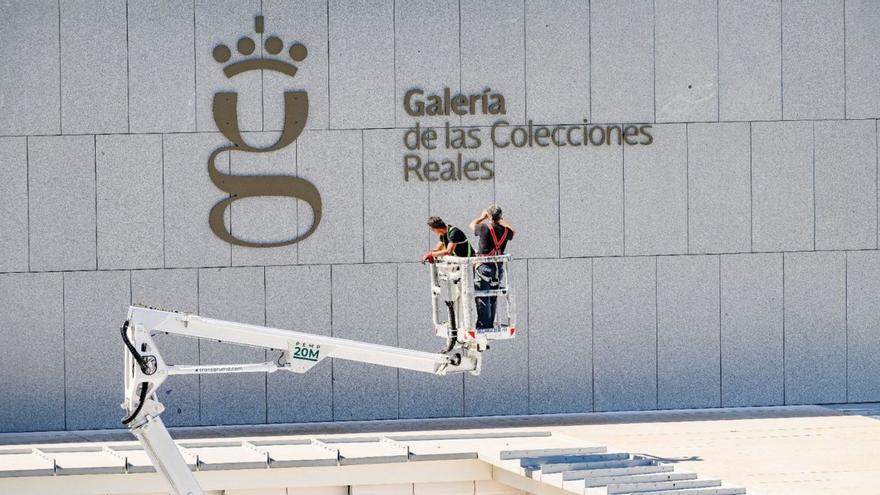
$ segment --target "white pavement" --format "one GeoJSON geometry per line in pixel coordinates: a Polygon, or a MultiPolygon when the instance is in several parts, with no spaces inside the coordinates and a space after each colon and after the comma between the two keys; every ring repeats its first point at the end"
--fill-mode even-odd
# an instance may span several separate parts
{"type": "MultiPolygon", "coordinates": [[[[835,415],[829,415],[829,408],[814,406],[750,409],[758,413],[751,417],[726,416],[724,410],[718,410],[716,419],[691,421],[686,417],[700,413],[671,412],[659,422],[643,423],[637,419],[642,413],[633,413],[633,423],[576,425],[553,428],[551,430],[604,445],[611,449],[681,460],[675,470],[697,472],[702,476],[719,479],[734,485],[746,487],[750,495],[880,495],[880,407],[852,405],[834,410],[835,415]],[[773,409],[784,416],[792,412],[806,414],[800,417],[773,417],[773,409]]],[[[731,410],[745,413],[750,410],[731,410]]],[[[653,416],[659,413],[643,413],[653,416]]]]}

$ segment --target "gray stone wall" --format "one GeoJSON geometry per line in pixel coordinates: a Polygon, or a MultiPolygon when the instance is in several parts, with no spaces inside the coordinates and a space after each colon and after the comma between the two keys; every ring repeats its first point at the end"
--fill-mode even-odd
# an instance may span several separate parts
{"type": "MultiPolygon", "coordinates": [[[[755,0],[424,0],[304,1],[256,0],[3,0],[0,11],[0,432],[119,427],[123,352],[117,333],[129,303],[146,303],[240,321],[433,351],[440,342],[430,335],[427,272],[415,259],[432,243],[423,220],[433,212],[460,226],[495,200],[520,230],[513,244],[520,329],[517,339],[492,346],[481,376],[434,377],[346,362],[324,362],[307,375],[174,377],[163,392],[170,425],[225,424],[880,401],[880,252],[878,244],[878,124],[880,101],[880,3],[872,0],[771,1],[755,0]],[[267,33],[308,46],[293,87],[309,92],[307,129],[292,146],[273,154],[224,158],[219,168],[238,174],[270,173],[302,176],[317,186],[324,200],[324,218],[315,234],[298,244],[269,250],[231,246],[208,229],[208,210],[225,195],[207,177],[207,154],[224,144],[210,110],[216,91],[238,91],[240,123],[250,140],[270,143],[281,124],[287,78],[264,70],[227,79],[211,55],[213,47],[253,34],[255,15],[265,15],[267,33]],[[647,123],[653,125],[654,145],[481,150],[495,158],[494,181],[424,182],[402,180],[402,134],[416,121],[401,106],[405,90],[480,92],[487,86],[504,95],[511,124],[647,123]]],[[[308,207],[266,197],[234,203],[227,219],[234,233],[246,239],[304,229],[312,222],[308,207]]],[[[165,337],[167,361],[213,363],[265,359],[263,351],[165,337]]],[[[490,126],[494,117],[421,118],[422,125],[490,126]]]]}

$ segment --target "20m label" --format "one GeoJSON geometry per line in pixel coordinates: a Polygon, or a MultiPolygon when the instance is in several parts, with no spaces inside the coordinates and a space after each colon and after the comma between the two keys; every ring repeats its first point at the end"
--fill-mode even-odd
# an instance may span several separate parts
{"type": "Polygon", "coordinates": [[[320,349],[304,347],[302,346],[294,346],[292,358],[298,359],[316,362],[319,360],[320,349]]]}

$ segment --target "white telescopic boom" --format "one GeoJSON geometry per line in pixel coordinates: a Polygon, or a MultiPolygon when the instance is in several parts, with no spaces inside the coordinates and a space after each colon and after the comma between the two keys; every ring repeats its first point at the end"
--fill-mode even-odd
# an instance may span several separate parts
{"type": "Polygon", "coordinates": [[[127,348],[125,356],[125,400],[121,406],[129,414],[123,421],[142,444],[149,457],[177,495],[204,495],[178,448],[174,443],[159,416],[164,410],[155,392],[168,376],[188,374],[270,372],[281,370],[304,373],[326,357],[442,375],[460,372],[479,374],[482,347],[476,342],[463,343],[449,353],[435,354],[287,330],[206,318],[195,315],[132,305],[121,333],[127,348]],[[170,365],[165,363],[152,337],[157,332],[255,347],[282,352],[277,361],[263,363],[216,365],[170,365]]]}
{"type": "Polygon", "coordinates": [[[290,352],[290,371],[302,373],[327,357],[436,374],[454,371],[473,371],[473,363],[464,363],[460,366],[451,366],[454,355],[436,354],[344,339],[202,317],[197,315],[160,310],[132,305],[129,312],[129,323],[136,329],[140,326],[152,333],[159,332],[197,338],[216,340],[229,343],[290,352]]]}

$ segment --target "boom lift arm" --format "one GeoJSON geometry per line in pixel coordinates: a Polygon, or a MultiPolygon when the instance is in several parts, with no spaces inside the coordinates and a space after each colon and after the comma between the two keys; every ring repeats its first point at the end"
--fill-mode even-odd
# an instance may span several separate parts
{"type": "Polygon", "coordinates": [[[203,495],[202,491],[183,457],[171,438],[160,417],[164,410],[156,392],[167,377],[172,375],[193,374],[263,372],[286,371],[304,373],[325,358],[334,358],[442,375],[461,372],[480,373],[480,355],[476,345],[465,346],[450,354],[436,354],[304,333],[206,318],[196,315],[132,306],[121,332],[127,349],[125,355],[125,402],[121,405],[129,414],[123,421],[143,446],[154,465],[170,484],[174,493],[180,495],[203,495]],[[277,361],[251,364],[207,365],[169,365],[164,361],[152,337],[157,332],[219,341],[261,348],[282,353],[277,361]]]}
{"type": "Polygon", "coordinates": [[[475,293],[473,289],[473,270],[480,263],[495,263],[502,270],[508,267],[510,256],[503,256],[472,258],[444,257],[431,266],[431,288],[435,333],[448,341],[444,351],[436,354],[287,330],[207,318],[196,315],[140,306],[131,306],[121,332],[126,347],[124,385],[125,399],[121,406],[128,414],[122,421],[140,442],[156,468],[167,481],[175,495],[204,495],[202,490],[160,418],[164,408],[156,391],[170,375],[290,371],[296,373],[305,373],[323,359],[332,358],[442,375],[466,372],[479,376],[481,368],[481,353],[489,348],[489,341],[513,338],[515,330],[514,308],[507,275],[497,290],[475,293]],[[278,360],[260,363],[217,365],[170,365],[162,357],[152,336],[161,333],[224,342],[279,352],[278,360]],[[474,297],[497,297],[506,301],[507,318],[489,332],[476,333],[473,329],[475,317],[474,297]],[[439,310],[441,299],[449,311],[449,319],[444,321],[439,310]]]}

